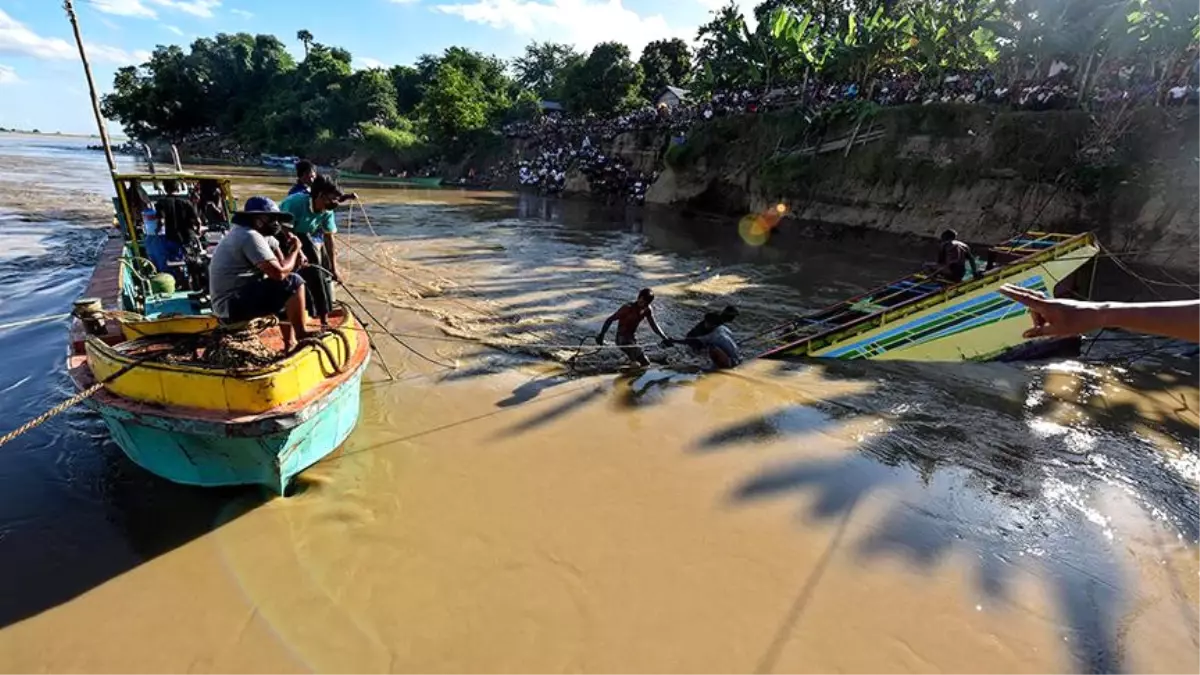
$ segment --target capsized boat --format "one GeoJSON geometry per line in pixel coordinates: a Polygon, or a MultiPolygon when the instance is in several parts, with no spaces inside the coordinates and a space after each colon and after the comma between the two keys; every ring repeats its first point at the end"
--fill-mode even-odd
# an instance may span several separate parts
{"type": "Polygon", "coordinates": [[[1027,308],[999,294],[996,290],[1008,283],[1056,295],[1069,291],[1079,270],[1097,255],[1099,247],[1093,234],[1065,234],[1028,231],[989,249],[986,269],[977,277],[953,284],[920,272],[781,325],[760,336],[763,342],[773,345],[759,355],[766,358],[894,359],[928,361],[985,360],[995,358],[1026,341],[1022,334],[1030,325],[1027,308]]]}
{"type": "MultiPolygon", "coordinates": [[[[294,352],[268,363],[247,368],[205,363],[203,355],[215,343],[204,340],[222,332],[181,325],[180,333],[160,334],[129,340],[110,324],[103,332],[87,334],[77,321],[66,368],[80,392],[102,381],[104,387],[85,402],[103,418],[114,440],[132,461],[158,476],[179,483],[202,486],[261,484],[282,495],[294,477],[338,448],[355,427],[359,415],[361,382],[370,354],[368,339],[351,311],[341,308],[330,315],[331,332],[305,340],[294,352]]],[[[268,326],[256,335],[263,345],[277,350],[283,344],[279,326],[268,326]]]]}

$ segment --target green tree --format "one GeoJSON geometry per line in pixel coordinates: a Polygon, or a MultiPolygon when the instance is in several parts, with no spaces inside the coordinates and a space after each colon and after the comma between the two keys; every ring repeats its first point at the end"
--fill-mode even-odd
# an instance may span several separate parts
{"type": "Polygon", "coordinates": [[[389,75],[396,93],[396,107],[399,114],[407,116],[413,112],[421,101],[423,94],[423,86],[420,72],[412,66],[396,65],[389,70],[389,75]]]}
{"type": "Polygon", "coordinates": [[[535,41],[526,46],[524,55],[513,60],[513,68],[519,84],[532,91],[543,100],[559,100],[563,96],[567,73],[575,66],[581,63],[584,58],[569,45],[549,42],[540,43],[535,41]]]}
{"type": "Polygon", "coordinates": [[[642,70],[644,78],[641,90],[643,98],[651,101],[665,86],[674,86],[686,88],[689,84],[692,70],[692,55],[687,43],[677,37],[669,40],[657,40],[648,44],[644,49],[638,63],[642,70]]]}
{"type": "Polygon", "coordinates": [[[454,63],[446,62],[438,65],[432,74],[425,96],[419,107],[420,114],[425,121],[430,135],[435,141],[453,143],[466,135],[483,129],[487,126],[489,114],[486,94],[480,80],[471,77],[454,63]]]}
{"type": "Polygon", "coordinates": [[[397,95],[395,87],[387,71],[378,68],[358,71],[352,75],[349,86],[351,108],[350,116],[357,123],[367,122],[384,127],[393,127],[398,124],[400,117],[397,108],[397,95]]]}
{"type": "Polygon", "coordinates": [[[622,110],[630,109],[639,104],[638,91],[642,81],[641,68],[631,60],[629,48],[621,43],[607,42],[596,46],[580,66],[570,69],[565,89],[565,97],[573,110],[580,112],[591,112],[602,115],[610,115],[622,110]]]}
{"type": "Polygon", "coordinates": [[[699,45],[696,55],[697,62],[707,71],[701,83],[708,93],[715,89],[731,89],[765,84],[769,80],[768,65],[763,58],[763,49],[755,35],[749,31],[744,18],[735,2],[731,0],[728,4],[714,11],[711,20],[698,28],[697,39],[699,45]]]}
{"type": "Polygon", "coordinates": [[[301,29],[296,34],[297,40],[301,42],[304,48],[306,58],[307,57],[310,49],[310,47],[314,40],[313,34],[306,29],[301,29]]]}

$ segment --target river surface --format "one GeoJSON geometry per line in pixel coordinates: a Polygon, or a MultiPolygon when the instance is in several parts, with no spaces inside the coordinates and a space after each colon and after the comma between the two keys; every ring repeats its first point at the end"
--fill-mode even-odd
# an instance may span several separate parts
{"type": "MultiPolygon", "coordinates": [[[[860,236],[810,238],[782,230],[765,246],[745,243],[735,220],[457,191],[359,189],[367,210],[341,219],[349,291],[406,344],[379,334],[380,354],[367,377],[360,424],[342,450],[303,474],[294,497],[270,500],[254,489],[202,490],[165,483],[129,463],[86,409],[72,409],[0,450],[0,671],[271,671],[1074,672],[1119,671],[1197,672],[1200,588],[1196,377],[1193,363],[1148,359],[1128,368],[1071,360],[1028,364],[750,363],[733,372],[702,374],[681,350],[650,350],[661,364],[643,373],[622,372],[609,352],[575,349],[615,307],[651,285],[664,329],[681,334],[707,309],[738,303],[740,335],[903,274],[929,254],[919,242],[860,236]]],[[[80,139],[0,135],[0,324],[67,311],[86,283],[108,219],[103,159],[80,139]]],[[[0,432],[11,430],[71,393],[64,371],[66,324],[61,320],[0,330],[0,432]]],[[[282,196],[287,177],[240,170],[240,193],[282,196]]]]}

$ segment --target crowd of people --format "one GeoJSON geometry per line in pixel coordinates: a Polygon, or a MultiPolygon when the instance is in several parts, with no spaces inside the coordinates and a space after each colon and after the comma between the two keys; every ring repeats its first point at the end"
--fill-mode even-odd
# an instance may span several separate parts
{"type": "Polygon", "coordinates": [[[666,131],[676,140],[684,140],[693,125],[713,118],[797,107],[814,114],[846,101],[867,100],[883,106],[944,103],[987,104],[1022,110],[1068,109],[1085,105],[1091,110],[1117,105],[1146,105],[1161,101],[1167,105],[1196,105],[1200,97],[1195,79],[1179,81],[1162,93],[1157,80],[1132,68],[1115,64],[1089,77],[1092,83],[1086,96],[1080,96],[1072,67],[1054,61],[1045,77],[1008,82],[987,70],[953,73],[936,80],[909,74],[884,75],[865,88],[854,82],[834,83],[814,81],[779,86],[764,90],[720,90],[707,98],[649,107],[605,119],[593,115],[571,116],[554,113],[535,120],[506,125],[503,130],[507,136],[526,140],[527,156],[494,169],[499,178],[513,172],[520,186],[546,194],[556,194],[564,190],[570,170],[578,168],[588,179],[590,190],[609,199],[641,203],[655,175],[634,171],[623,158],[608,156],[598,150],[599,145],[623,133],[642,130],[666,131]]]}

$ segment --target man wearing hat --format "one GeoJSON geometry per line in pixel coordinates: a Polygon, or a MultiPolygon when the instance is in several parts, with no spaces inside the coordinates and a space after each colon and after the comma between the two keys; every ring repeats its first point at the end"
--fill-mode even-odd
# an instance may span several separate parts
{"type": "Polygon", "coordinates": [[[300,272],[305,281],[312,301],[310,310],[325,325],[331,308],[333,296],[332,282],[340,280],[337,262],[334,236],[337,232],[334,210],[339,203],[355,198],[354,194],[344,194],[333,181],[322,175],[317,175],[312,181],[308,192],[298,192],[287,197],[280,203],[280,209],[292,216],[292,228],[299,239],[302,252],[309,262],[324,269],[327,273],[315,267],[305,268],[300,272]]]}
{"type": "Polygon", "coordinates": [[[209,289],[214,314],[225,322],[239,322],[285,312],[289,324],[282,326],[286,352],[292,350],[298,340],[306,337],[305,282],[295,271],[304,264],[297,236],[289,232],[283,234],[287,253],[283,252],[276,237],[281,232],[283,223],[291,223],[292,215],[282,212],[270,198],[255,196],[245,201],[244,209],[233,214],[231,228],[214,250],[209,269],[209,289]]]}

